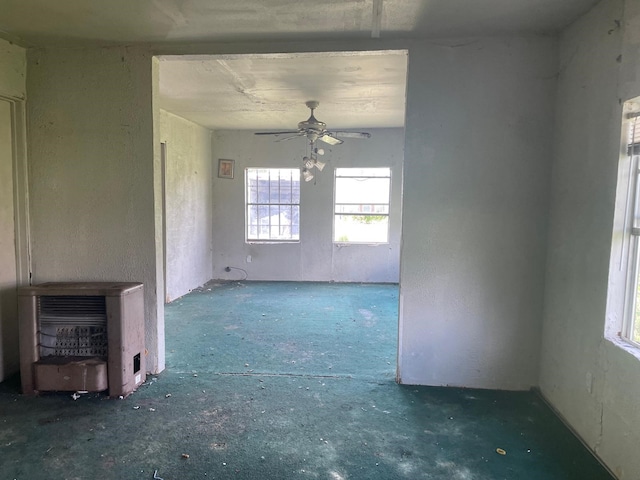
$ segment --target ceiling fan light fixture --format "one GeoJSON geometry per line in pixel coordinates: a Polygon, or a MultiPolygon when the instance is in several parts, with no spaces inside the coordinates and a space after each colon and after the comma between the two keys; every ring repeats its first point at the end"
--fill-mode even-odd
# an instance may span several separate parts
{"type": "Polygon", "coordinates": [[[304,156],[303,159],[303,165],[305,169],[310,170],[314,167],[314,161],[310,158],[306,156],[304,156]]]}
{"type": "Polygon", "coordinates": [[[309,169],[305,168],[302,171],[302,175],[305,182],[307,182],[311,181],[314,177],[314,176],[310,171],[309,169]]]}
{"type": "Polygon", "coordinates": [[[326,164],[325,162],[322,162],[317,159],[313,159],[313,166],[314,166],[320,171],[322,171],[326,164]]]}

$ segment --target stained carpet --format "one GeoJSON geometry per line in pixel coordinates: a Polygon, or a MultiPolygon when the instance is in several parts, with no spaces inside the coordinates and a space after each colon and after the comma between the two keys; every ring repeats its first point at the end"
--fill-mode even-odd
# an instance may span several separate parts
{"type": "Polygon", "coordinates": [[[87,394],[74,401],[68,393],[48,393],[36,398],[20,396],[18,378],[0,384],[0,479],[152,479],[155,473],[164,480],[215,479],[349,479],[598,480],[612,478],[535,393],[405,386],[395,384],[398,301],[397,285],[264,282],[210,284],[166,306],[167,371],[148,377],[144,386],[124,400],[113,400],[101,394],[87,394]]]}

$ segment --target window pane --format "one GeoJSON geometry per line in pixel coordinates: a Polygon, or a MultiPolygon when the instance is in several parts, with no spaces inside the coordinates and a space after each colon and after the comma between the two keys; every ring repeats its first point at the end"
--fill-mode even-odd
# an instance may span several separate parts
{"type": "Polygon", "coordinates": [[[343,215],[335,215],[334,241],[338,242],[371,243],[385,243],[388,239],[388,216],[365,216],[343,215]]]}
{"type": "Polygon", "coordinates": [[[292,239],[297,240],[299,239],[299,206],[294,204],[291,208],[291,229],[292,239]]]}
{"type": "MultiPolygon", "coordinates": [[[[640,343],[640,272],[639,266],[640,254],[636,254],[635,264],[636,282],[635,287],[636,289],[634,299],[633,311],[630,328],[628,330],[628,338],[635,342],[640,343]]],[[[640,249],[638,249],[638,253],[640,253],[640,249]]],[[[638,241],[637,237],[635,241],[638,241]]]]}
{"type": "Polygon", "coordinates": [[[388,203],[389,199],[389,178],[348,178],[340,177],[336,179],[336,203],[388,203]]]}
{"type": "MultiPolygon", "coordinates": [[[[625,336],[633,342],[640,343],[640,281],[640,249],[637,244],[634,250],[635,254],[634,265],[636,278],[633,311],[629,320],[630,324],[625,332],[625,336]]],[[[640,189],[640,179],[638,174],[638,170],[640,158],[633,155],[631,160],[635,168],[635,181],[636,195],[635,193],[636,202],[634,206],[634,212],[632,220],[634,229],[638,227],[640,213],[638,193],[640,189]]],[[[632,237],[630,244],[636,244],[640,241],[639,237],[632,237]]]]}
{"type": "Polygon", "coordinates": [[[365,205],[361,204],[341,204],[335,206],[335,213],[339,213],[362,214],[383,214],[388,215],[389,211],[389,207],[388,204],[373,205],[369,204],[365,205]]]}
{"type": "Polygon", "coordinates": [[[280,201],[280,186],[279,182],[277,180],[273,181],[269,181],[269,203],[279,203],[280,201]]]}
{"type": "Polygon", "coordinates": [[[248,189],[248,202],[251,203],[256,203],[258,198],[257,193],[257,182],[251,180],[248,189]]]}
{"type": "Polygon", "coordinates": [[[633,324],[629,333],[629,339],[637,343],[640,343],[640,282],[637,282],[636,291],[635,306],[635,310],[633,318],[633,324]]]}
{"type": "Polygon", "coordinates": [[[386,243],[388,239],[390,189],[390,168],[336,168],[335,189],[334,242],[357,243],[386,243]]]}
{"type": "Polygon", "coordinates": [[[299,204],[300,202],[300,189],[299,172],[298,174],[298,178],[294,182],[292,179],[291,199],[291,203],[294,204],[299,204]]]}
{"type": "Polygon", "coordinates": [[[257,225],[258,223],[258,219],[257,206],[252,205],[247,207],[247,221],[249,225],[257,225]]]}
{"type": "Polygon", "coordinates": [[[293,240],[299,240],[299,217],[300,179],[300,169],[246,169],[247,227],[247,240],[268,240],[272,241],[293,240]]]}
{"type": "Polygon", "coordinates": [[[268,205],[259,205],[257,206],[258,212],[258,220],[260,224],[265,225],[263,224],[268,224],[269,220],[269,214],[270,214],[268,205]]]}

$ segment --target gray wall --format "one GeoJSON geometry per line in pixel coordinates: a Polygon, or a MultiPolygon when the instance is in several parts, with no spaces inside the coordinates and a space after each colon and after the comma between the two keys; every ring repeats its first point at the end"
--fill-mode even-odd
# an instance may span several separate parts
{"type": "Polygon", "coordinates": [[[19,146],[15,143],[16,123],[21,119],[15,115],[18,106],[15,102],[25,98],[26,92],[26,50],[0,39],[0,382],[18,370],[19,363],[18,340],[18,328],[16,290],[20,273],[18,267],[19,260],[16,256],[16,244],[19,240],[20,211],[15,199],[20,196],[21,185],[15,185],[14,181],[19,163],[19,146]]]}
{"type": "Polygon", "coordinates": [[[618,161],[621,151],[621,103],[640,94],[640,1],[605,0],[561,35],[556,123],[556,154],[553,171],[543,334],[541,357],[540,389],[584,440],[621,479],[636,479],[640,470],[640,458],[636,452],[640,441],[640,352],[622,348],[615,337],[604,338],[605,328],[614,336],[620,331],[621,299],[618,294],[623,287],[624,265],[620,263],[622,223],[617,215],[612,245],[618,161]],[[617,28],[616,21],[621,21],[624,29],[617,28]]]}
{"type": "Polygon", "coordinates": [[[348,139],[341,145],[333,147],[322,144],[326,152],[321,159],[327,163],[323,171],[315,174],[314,181],[301,183],[301,238],[299,243],[270,244],[245,242],[244,219],[244,169],[250,167],[299,168],[308,146],[304,138],[280,142],[269,136],[257,136],[247,131],[216,131],[213,137],[213,156],[216,167],[218,158],[235,159],[235,176],[233,180],[215,177],[213,181],[214,277],[218,279],[236,279],[244,277],[243,273],[235,269],[228,273],[223,270],[227,266],[242,268],[251,280],[283,280],[361,282],[398,282],[400,249],[402,169],[404,133],[403,129],[373,129],[371,139],[348,139]],[[334,168],[339,167],[372,167],[387,166],[392,168],[392,193],[390,216],[390,239],[388,244],[374,245],[339,245],[332,242],[334,168]],[[251,256],[251,263],[247,262],[247,256],[251,256]]]}
{"type": "Polygon", "coordinates": [[[212,278],[212,154],[211,131],[185,119],[164,111],[160,111],[160,141],[166,143],[165,191],[166,249],[166,274],[165,300],[169,302],[204,284],[212,278]]]}
{"type": "Polygon", "coordinates": [[[17,371],[19,363],[18,346],[18,327],[16,289],[17,283],[15,237],[14,208],[12,118],[11,111],[12,105],[0,97],[0,382],[17,371]]]}
{"type": "Polygon", "coordinates": [[[50,49],[29,50],[27,75],[31,226],[33,282],[58,281],[139,281],[145,284],[147,366],[152,372],[164,369],[163,337],[162,286],[157,281],[157,259],[154,184],[154,153],[151,56],[141,49],[123,48],[50,49]]]}
{"type": "Polygon", "coordinates": [[[0,95],[13,98],[24,99],[26,95],[26,50],[4,40],[0,39],[0,95]]]}
{"type": "Polygon", "coordinates": [[[426,43],[410,50],[405,154],[399,374],[403,383],[525,390],[537,384],[544,277],[548,185],[552,154],[553,120],[557,47],[553,38],[496,38],[437,45],[426,43]]]}
{"type": "MultiPolygon", "coordinates": [[[[146,284],[147,344],[151,369],[163,369],[162,212],[159,167],[159,113],[151,98],[158,87],[157,64],[151,53],[247,53],[409,48],[409,67],[403,198],[404,231],[401,264],[400,374],[403,382],[513,389],[526,388],[536,383],[538,358],[547,198],[547,178],[550,156],[556,47],[553,38],[511,38],[464,41],[384,41],[207,46],[186,46],[37,49],[29,52],[29,111],[34,280],[141,280],[146,284]]],[[[228,263],[216,255],[231,241],[214,239],[214,277],[228,263]]],[[[235,150],[214,152],[214,161],[223,156],[242,161],[250,156],[235,150]]],[[[324,182],[305,190],[306,201],[317,202],[324,182]]],[[[265,260],[264,272],[282,268],[281,262],[265,260]]],[[[214,181],[213,189],[230,188],[238,181],[214,181]]],[[[214,217],[231,206],[214,202],[214,217]]],[[[354,247],[333,254],[354,257],[354,247]]],[[[352,141],[339,151],[347,157],[352,141]]],[[[243,213],[234,218],[242,226],[243,213]]]]}

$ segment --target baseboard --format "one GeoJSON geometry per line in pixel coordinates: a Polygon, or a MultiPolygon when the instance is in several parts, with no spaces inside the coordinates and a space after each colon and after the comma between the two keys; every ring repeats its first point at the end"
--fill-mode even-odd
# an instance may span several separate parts
{"type": "Polygon", "coordinates": [[[542,392],[539,387],[532,387],[531,391],[537,395],[545,405],[547,405],[552,412],[558,417],[565,426],[582,444],[596,459],[607,472],[609,472],[612,477],[619,480],[619,477],[606,465],[602,459],[585,441],[577,432],[563,415],[558,410],[545,396],[542,392]]]}

